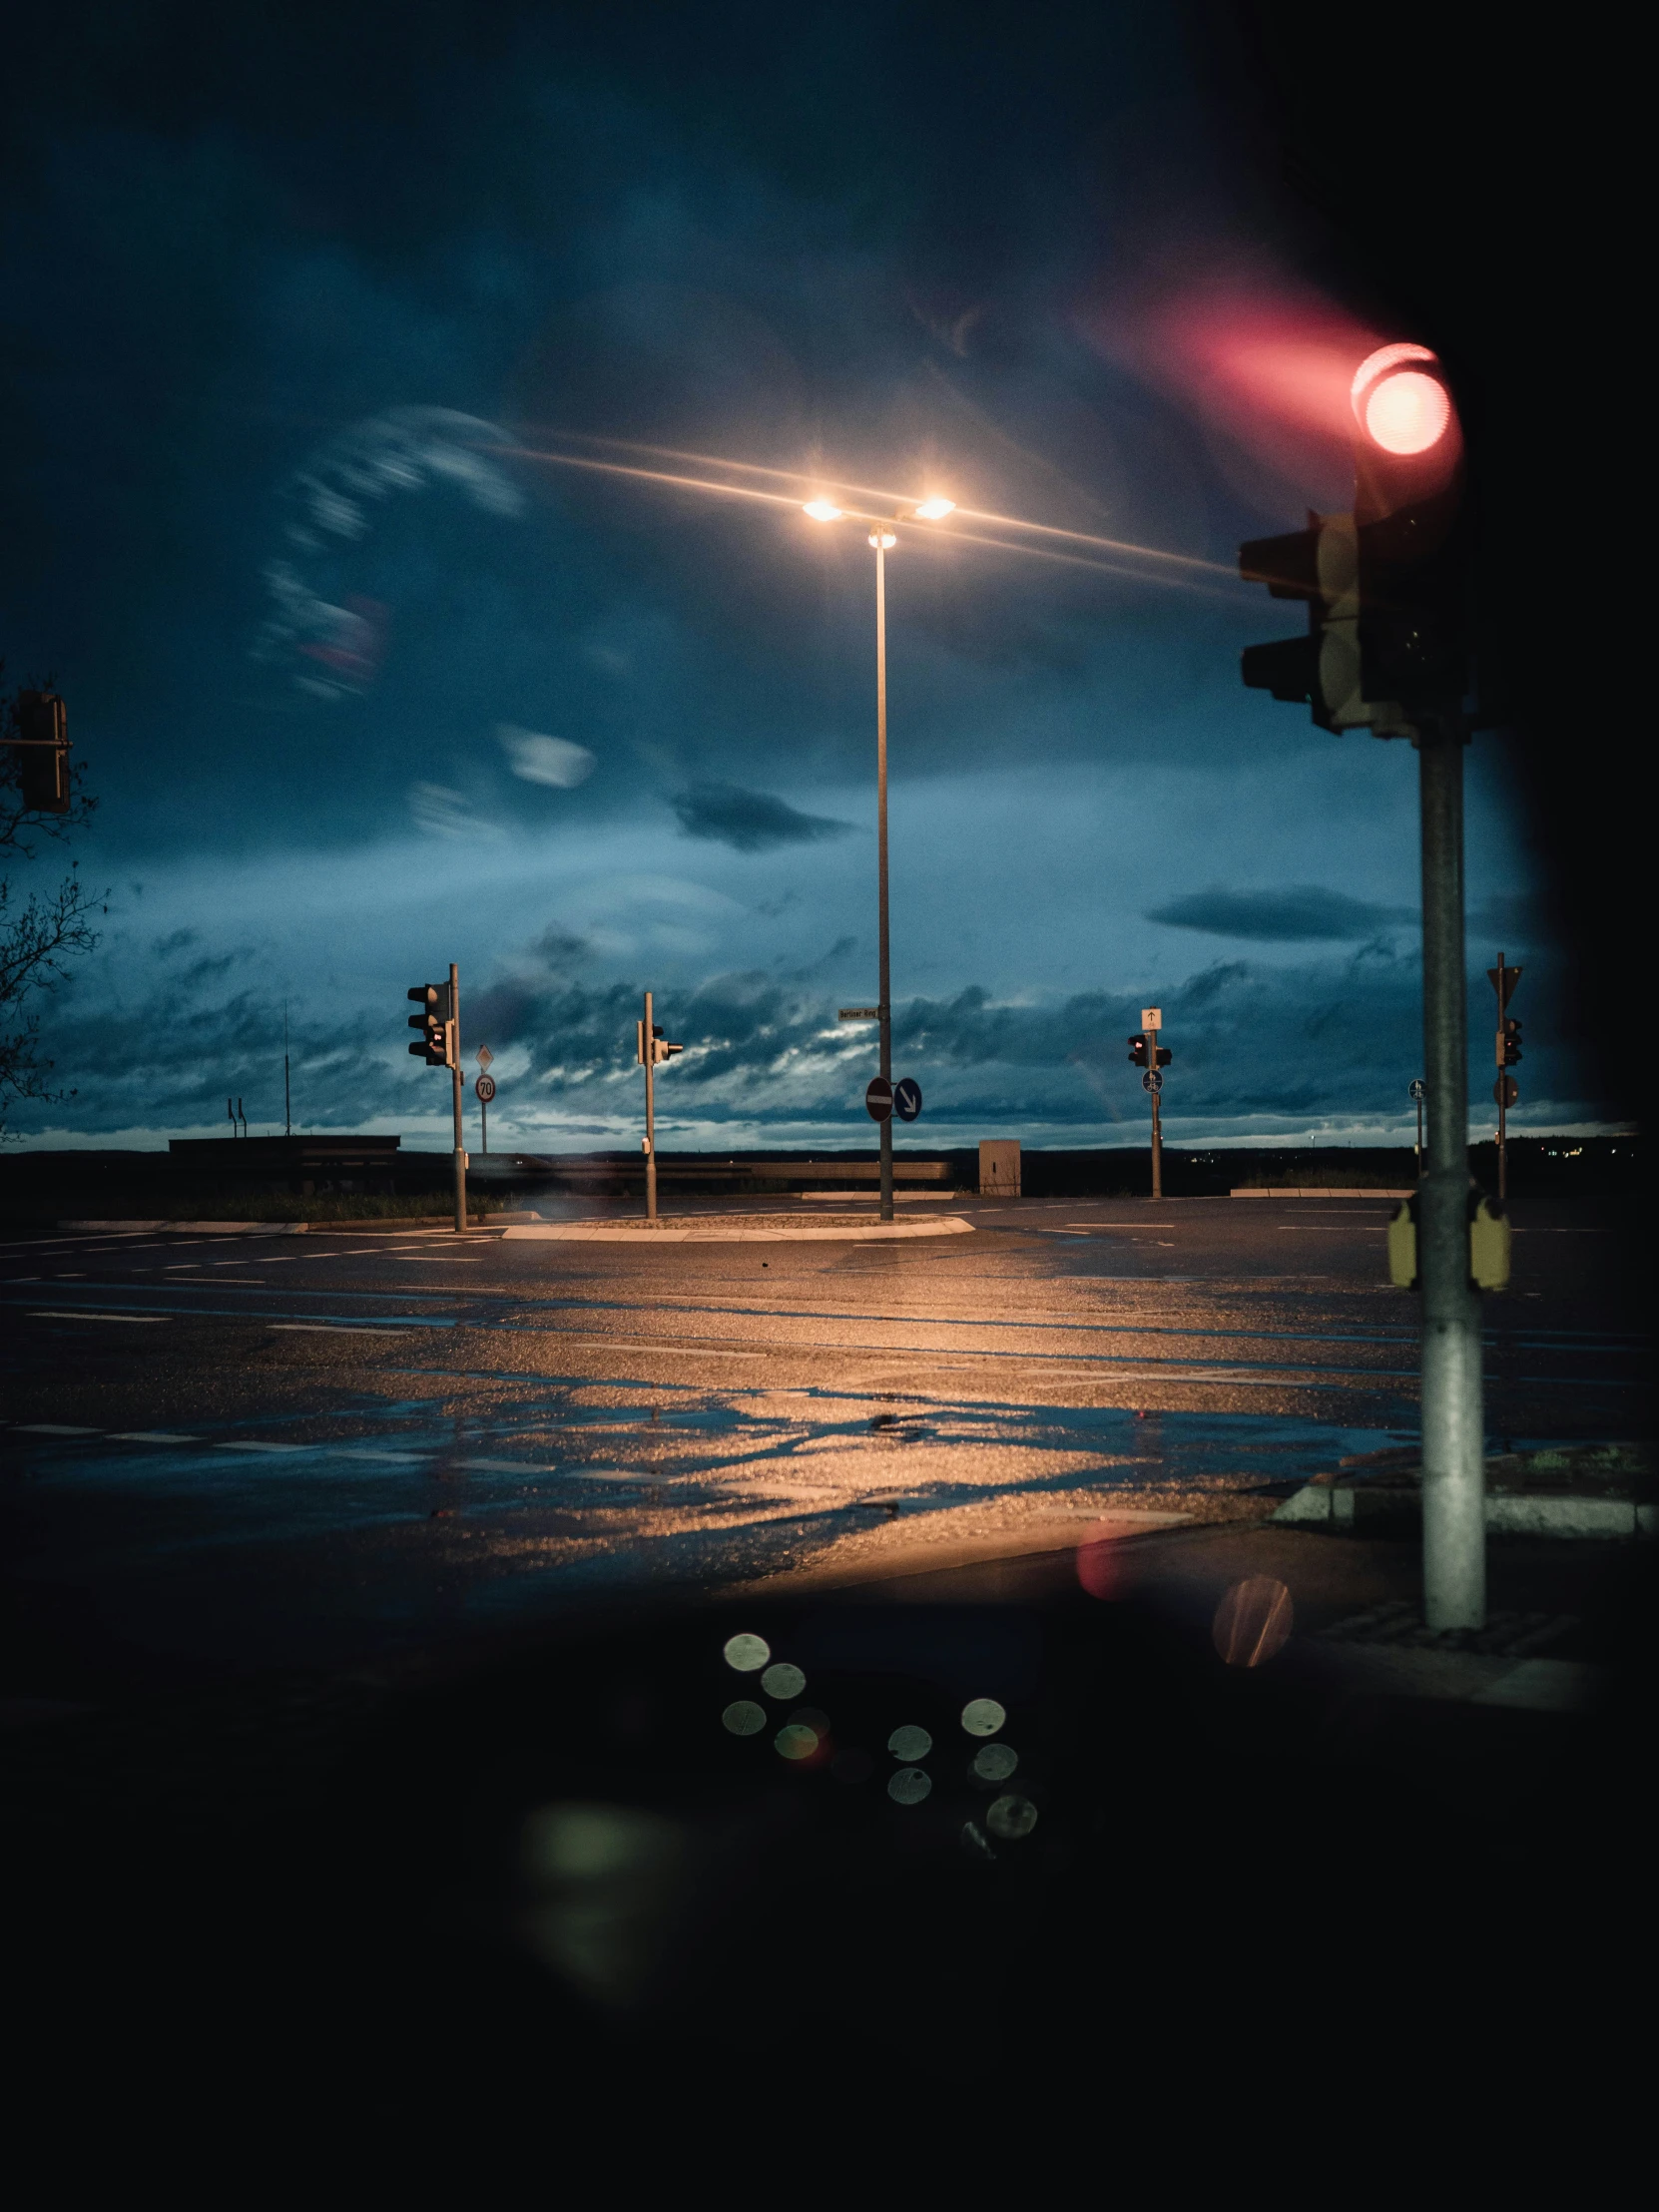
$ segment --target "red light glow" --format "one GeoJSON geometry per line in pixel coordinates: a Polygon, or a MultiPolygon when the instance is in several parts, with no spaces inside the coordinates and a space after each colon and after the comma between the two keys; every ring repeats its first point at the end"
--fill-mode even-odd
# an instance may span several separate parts
{"type": "Polygon", "coordinates": [[[1388,453],[1412,455],[1428,451],[1444,433],[1450,417],[1450,400],[1444,387],[1435,377],[1408,369],[1382,379],[1366,401],[1364,423],[1372,438],[1388,453]]]}
{"type": "Polygon", "coordinates": [[[1453,416],[1449,394],[1437,373],[1438,363],[1430,350],[1414,343],[1395,343],[1377,349],[1363,361],[1353,380],[1350,403],[1362,428],[1381,449],[1400,457],[1427,453],[1445,434],[1453,416]]]}

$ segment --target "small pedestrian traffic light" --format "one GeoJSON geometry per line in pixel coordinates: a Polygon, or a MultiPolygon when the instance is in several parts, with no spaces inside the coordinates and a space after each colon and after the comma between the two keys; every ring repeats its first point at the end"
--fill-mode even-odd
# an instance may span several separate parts
{"type": "Polygon", "coordinates": [[[69,770],[66,708],[61,696],[39,690],[18,693],[15,709],[16,737],[6,742],[17,750],[22,804],[27,812],[43,814],[67,814],[72,804],[69,770]]]}
{"type": "Polygon", "coordinates": [[[1170,1063],[1172,1059],[1172,1050],[1159,1044],[1154,1051],[1154,1064],[1158,1067],[1162,1067],[1170,1063]]]}
{"type": "Polygon", "coordinates": [[[1522,1035],[1520,1022],[1512,1017],[1505,1017],[1501,1023],[1497,1035],[1497,1065],[1501,1068],[1509,1068],[1519,1063],[1522,1058],[1522,1035]]]}
{"type": "Polygon", "coordinates": [[[1144,1034],[1135,1034],[1128,1039],[1130,1061],[1135,1066],[1144,1069],[1150,1066],[1148,1039],[1144,1034]]]}
{"type": "Polygon", "coordinates": [[[423,1010],[408,1017],[408,1026],[422,1033],[408,1048],[412,1055],[423,1058],[429,1065],[445,1066],[449,1064],[448,1040],[449,996],[447,986],[427,985],[410,987],[406,996],[423,1010]]]}

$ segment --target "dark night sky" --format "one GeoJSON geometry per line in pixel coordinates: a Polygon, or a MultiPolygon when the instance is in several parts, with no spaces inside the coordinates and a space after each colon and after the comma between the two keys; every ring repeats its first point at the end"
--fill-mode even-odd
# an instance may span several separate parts
{"type": "MultiPolygon", "coordinates": [[[[864,1141],[869,1039],[832,1015],[874,994],[872,562],[859,530],[812,525],[792,505],[690,492],[545,456],[722,475],[667,450],[788,472],[743,481],[803,498],[819,483],[882,486],[1216,564],[1053,560],[933,536],[891,556],[894,967],[898,1068],[921,1080],[935,1141],[1131,1142],[1144,1122],[1122,1038],[1158,1002],[1177,1055],[1167,1098],[1172,1139],[1401,1135],[1417,1056],[1414,764],[1406,747],[1325,734],[1237,682],[1238,648],[1296,623],[1227,576],[1238,540],[1345,502],[1341,449],[1263,403],[1249,366],[1277,343],[1353,355],[1410,330],[1261,167],[1192,17],[1152,5],[1013,15],[969,8],[143,7],[57,12],[11,70],[0,249],[5,423],[0,640],[12,679],[54,673],[102,807],[82,869],[113,888],[105,944],[48,1009],[47,1040],[74,1101],[18,1116],[28,1142],[107,1143],[222,1131],[226,1092],[279,1123],[281,1002],[293,1031],[297,1123],[438,1134],[447,1090],[404,1053],[403,988],[461,961],[469,1042],[495,1050],[500,1138],[549,1147],[626,1142],[635,1131],[632,1023],[646,985],[689,1050],[661,1090],[666,1142],[864,1141]]],[[[1579,1059],[1546,1043],[1565,974],[1497,735],[1471,750],[1471,963],[1526,961],[1526,1127],[1595,1123],[1579,1059]]],[[[1473,1096],[1485,1097],[1488,993],[1477,977],[1473,1096]]]]}

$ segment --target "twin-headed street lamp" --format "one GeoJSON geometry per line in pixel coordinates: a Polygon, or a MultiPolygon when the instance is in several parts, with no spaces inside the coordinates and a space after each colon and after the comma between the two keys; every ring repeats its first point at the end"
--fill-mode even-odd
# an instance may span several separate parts
{"type": "MultiPolygon", "coordinates": [[[[882,518],[844,509],[823,496],[806,503],[803,511],[815,521],[828,524],[845,520],[869,523],[868,541],[875,554],[875,605],[877,742],[878,980],[879,1074],[891,1096],[891,1009],[889,977],[887,799],[886,627],[884,577],[885,553],[897,544],[896,528],[899,523],[941,521],[955,510],[954,501],[931,495],[882,518]]],[[[890,1112],[879,1121],[879,1218],[889,1222],[893,1217],[892,1129],[890,1112]]]]}

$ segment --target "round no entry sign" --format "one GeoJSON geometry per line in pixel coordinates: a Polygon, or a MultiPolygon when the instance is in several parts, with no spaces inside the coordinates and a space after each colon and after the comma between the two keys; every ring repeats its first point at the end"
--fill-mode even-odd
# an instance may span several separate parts
{"type": "Polygon", "coordinates": [[[893,1110],[893,1095],[892,1086],[888,1080],[879,1076],[870,1080],[865,1093],[865,1110],[874,1121],[881,1122],[890,1118],[893,1110]]]}

